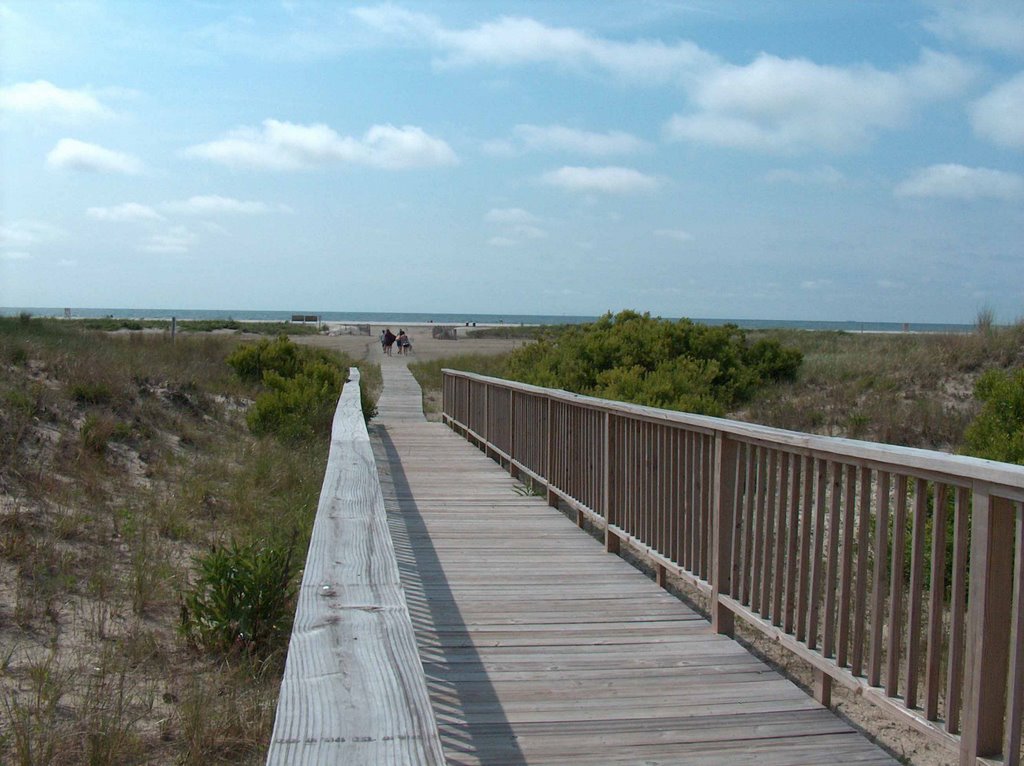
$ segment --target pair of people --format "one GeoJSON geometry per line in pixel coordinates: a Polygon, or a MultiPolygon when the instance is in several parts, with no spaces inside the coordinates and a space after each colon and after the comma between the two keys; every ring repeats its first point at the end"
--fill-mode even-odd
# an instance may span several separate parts
{"type": "Polygon", "coordinates": [[[393,347],[397,342],[398,348],[398,353],[407,355],[411,347],[411,343],[407,335],[402,328],[397,336],[391,332],[390,328],[386,328],[381,334],[380,338],[383,352],[387,355],[391,356],[393,347]]]}

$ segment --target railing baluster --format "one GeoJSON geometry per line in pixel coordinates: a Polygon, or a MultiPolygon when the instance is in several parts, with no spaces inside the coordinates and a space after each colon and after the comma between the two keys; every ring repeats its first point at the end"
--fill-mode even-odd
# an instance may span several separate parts
{"type": "Polygon", "coordinates": [[[940,676],[942,653],[942,638],[944,631],[943,609],[945,594],[946,487],[938,483],[934,488],[934,497],[932,515],[931,575],[929,586],[929,607],[925,680],[925,695],[924,712],[927,719],[933,721],[938,720],[939,714],[940,676]]]}
{"type": "Polygon", "coordinates": [[[731,556],[737,481],[737,443],[719,432],[715,437],[714,460],[713,540],[712,584],[713,588],[712,605],[712,627],[718,634],[734,635],[734,613],[718,601],[721,595],[727,595],[731,589],[732,564],[731,556]]]}
{"type": "Polygon", "coordinates": [[[867,676],[869,684],[873,686],[880,686],[885,612],[886,587],[888,583],[888,554],[890,489],[891,475],[887,472],[879,472],[876,484],[875,540],[872,590],[871,599],[871,639],[868,671],[867,676]]]}
{"type": "Polygon", "coordinates": [[[792,455],[792,478],[789,496],[786,562],[787,566],[785,588],[786,592],[784,620],[783,625],[786,633],[793,633],[800,585],[798,581],[801,526],[800,522],[803,472],[803,460],[799,455],[792,455]]]}
{"type": "Polygon", "coordinates": [[[896,500],[893,527],[889,614],[888,624],[889,630],[887,651],[886,694],[890,697],[896,697],[899,691],[899,676],[900,658],[902,650],[903,616],[905,612],[903,604],[904,586],[904,548],[906,540],[907,478],[902,474],[897,477],[896,488],[896,500]]]}
{"type": "Polygon", "coordinates": [[[843,520],[842,565],[840,580],[839,613],[839,620],[837,644],[837,666],[847,667],[849,652],[850,623],[853,604],[852,592],[854,581],[853,556],[855,525],[855,489],[856,467],[848,464],[845,471],[843,520]]]}
{"type": "Polygon", "coordinates": [[[924,560],[927,513],[927,482],[923,479],[916,479],[914,485],[914,503],[911,556],[907,649],[905,703],[908,708],[913,709],[917,707],[919,669],[921,660],[920,632],[923,613],[924,593],[924,560]]]}
{"type": "Polygon", "coordinates": [[[952,733],[959,732],[962,696],[965,633],[964,618],[966,608],[969,504],[968,491],[964,488],[957,488],[954,501],[954,536],[950,610],[949,646],[947,663],[946,704],[946,730],[952,733]]]}
{"type": "Polygon", "coordinates": [[[860,470],[860,484],[858,493],[857,538],[857,578],[855,586],[851,670],[854,676],[862,676],[862,670],[866,627],[867,583],[869,556],[870,524],[871,502],[870,498],[871,480],[871,470],[863,466],[860,470]]]}
{"type": "MultiPolygon", "coordinates": [[[[831,560],[825,558],[824,541],[825,536],[827,473],[827,462],[820,459],[813,459],[814,475],[814,483],[813,554],[806,550],[803,555],[805,562],[809,555],[811,567],[809,601],[805,636],[808,648],[813,649],[818,646],[819,624],[819,613],[824,573],[831,560]]],[[[798,639],[805,637],[798,634],[798,639]]]]}

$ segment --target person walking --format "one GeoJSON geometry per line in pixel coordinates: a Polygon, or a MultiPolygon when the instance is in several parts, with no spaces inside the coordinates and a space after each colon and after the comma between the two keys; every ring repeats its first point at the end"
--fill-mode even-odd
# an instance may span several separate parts
{"type": "Polygon", "coordinates": [[[384,335],[384,349],[386,355],[391,356],[392,354],[392,348],[395,342],[396,338],[395,334],[391,332],[389,328],[386,328],[384,335]]]}

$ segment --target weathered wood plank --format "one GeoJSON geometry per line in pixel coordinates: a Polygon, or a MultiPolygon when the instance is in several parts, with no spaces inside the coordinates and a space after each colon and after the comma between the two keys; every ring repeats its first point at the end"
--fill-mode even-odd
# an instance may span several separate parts
{"type": "MultiPolygon", "coordinates": [[[[373,430],[389,526],[446,757],[451,764],[738,763],[894,763],[890,758],[732,640],[715,634],[708,623],[641,573],[576,528],[575,520],[546,506],[545,499],[516,495],[516,484],[493,460],[440,424],[387,421],[373,430]]],[[[677,539],[665,547],[707,568],[712,562],[701,558],[711,532],[711,442],[705,437],[678,440],[672,452],[688,472],[677,486],[679,507],[658,505],[656,488],[666,470],[658,428],[626,418],[607,419],[607,433],[614,438],[630,430],[630,453],[608,450],[597,491],[606,498],[599,504],[620,530],[654,540],[669,533],[677,539]],[[638,490],[652,503],[653,517],[638,499],[638,490]]],[[[558,456],[551,456],[555,471],[567,468],[558,456]]],[[[571,419],[555,407],[558,420],[564,427],[571,419]]]]}
{"type": "Polygon", "coordinates": [[[400,764],[443,764],[444,758],[416,647],[411,620],[401,588],[397,564],[385,518],[383,498],[359,403],[358,372],[353,369],[338,404],[333,424],[331,448],[305,568],[269,751],[267,764],[325,764],[348,763],[400,764]]]}

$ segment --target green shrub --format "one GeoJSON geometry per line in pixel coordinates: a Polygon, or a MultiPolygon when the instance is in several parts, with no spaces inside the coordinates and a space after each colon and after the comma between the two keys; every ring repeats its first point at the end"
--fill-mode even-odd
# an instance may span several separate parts
{"type": "Polygon", "coordinates": [[[972,456],[1011,463],[1024,464],[1024,367],[1011,372],[998,369],[989,370],[980,377],[975,387],[975,396],[983,402],[982,410],[966,430],[964,437],[964,452],[972,456]]]}
{"type": "Polygon", "coordinates": [[[289,378],[294,376],[301,367],[300,349],[285,336],[280,336],[273,341],[264,339],[255,344],[241,346],[227,358],[227,362],[244,381],[257,382],[262,380],[266,371],[272,371],[283,377],[289,378]]]}
{"type": "Polygon", "coordinates": [[[181,633],[198,647],[217,654],[241,654],[258,657],[267,657],[285,645],[290,632],[296,587],[293,557],[294,537],[287,546],[275,547],[259,541],[246,545],[216,546],[197,563],[200,572],[197,582],[184,596],[181,609],[181,633]]]}
{"type": "Polygon", "coordinates": [[[259,396],[248,416],[249,428],[257,435],[274,434],[287,441],[295,441],[321,434],[329,434],[336,403],[340,395],[343,382],[341,371],[337,367],[321,362],[314,362],[302,368],[301,372],[292,377],[285,377],[271,370],[264,372],[264,383],[271,389],[259,396]]]}
{"type": "Polygon", "coordinates": [[[626,310],[615,315],[608,313],[594,323],[569,327],[513,352],[507,359],[508,376],[531,384],[665,408],[720,416],[748,398],[760,387],[771,382],[794,379],[802,363],[802,354],[796,349],[783,347],[776,339],[762,339],[749,344],[745,331],[734,325],[706,326],[687,320],[669,321],[626,310]]]}

